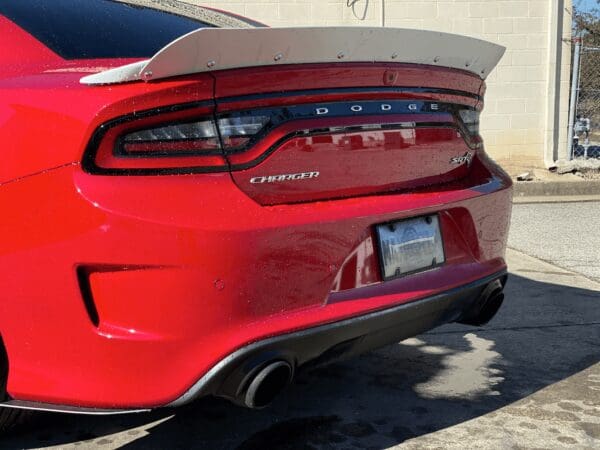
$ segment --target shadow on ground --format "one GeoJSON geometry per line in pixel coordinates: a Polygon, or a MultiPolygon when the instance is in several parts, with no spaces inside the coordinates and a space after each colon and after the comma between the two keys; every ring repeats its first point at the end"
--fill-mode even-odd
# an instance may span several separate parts
{"type": "Polygon", "coordinates": [[[512,274],[507,289],[507,300],[497,317],[486,327],[476,328],[451,325],[355,359],[302,374],[291,388],[271,407],[262,411],[248,411],[216,399],[202,400],[176,411],[166,410],[146,414],[104,418],[58,415],[38,415],[33,424],[4,441],[6,448],[91,445],[132,449],[193,448],[287,449],[324,448],[387,448],[406,440],[470,420],[498,409],[568,377],[600,361],[600,310],[597,306],[598,292],[535,281],[512,274]]]}

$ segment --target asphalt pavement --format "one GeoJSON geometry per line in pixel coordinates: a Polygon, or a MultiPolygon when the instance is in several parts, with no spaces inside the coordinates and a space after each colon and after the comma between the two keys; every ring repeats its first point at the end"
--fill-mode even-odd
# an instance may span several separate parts
{"type": "Polygon", "coordinates": [[[202,400],[178,410],[164,410],[146,414],[110,417],[91,417],[39,414],[15,435],[0,442],[1,448],[246,449],[277,449],[498,448],[600,448],[600,284],[597,280],[600,243],[597,219],[599,204],[582,203],[565,205],[515,205],[510,245],[522,251],[510,250],[507,255],[511,273],[504,305],[495,319],[485,327],[450,325],[349,361],[338,363],[304,374],[268,409],[257,411],[243,410],[224,401],[212,399],[202,400]]]}

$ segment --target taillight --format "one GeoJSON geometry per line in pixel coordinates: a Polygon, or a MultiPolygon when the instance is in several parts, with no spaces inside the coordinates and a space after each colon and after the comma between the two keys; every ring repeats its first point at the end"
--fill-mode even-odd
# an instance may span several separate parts
{"type": "Polygon", "coordinates": [[[83,163],[85,170],[92,173],[107,174],[130,174],[149,175],[158,174],[212,172],[227,171],[229,167],[223,151],[237,151],[247,147],[251,141],[270,121],[270,116],[243,113],[215,118],[210,106],[184,107],[178,110],[159,110],[148,113],[135,114],[109,122],[100,127],[93,136],[85,155],[83,163]]]}
{"type": "Polygon", "coordinates": [[[474,109],[459,109],[459,115],[462,123],[467,132],[471,135],[479,135],[479,124],[480,112],[474,109]]]}
{"type": "Polygon", "coordinates": [[[100,126],[92,136],[82,162],[84,170],[90,173],[103,174],[125,174],[144,175],[227,171],[229,166],[222,152],[214,119],[212,102],[181,105],[136,113],[115,119],[100,126]]]}
{"type": "Polygon", "coordinates": [[[245,116],[240,115],[236,116],[224,117],[218,120],[218,125],[224,149],[230,151],[242,148],[248,145],[252,138],[261,132],[261,130],[270,122],[270,117],[261,115],[247,115],[245,116]]]}
{"type": "Polygon", "coordinates": [[[103,125],[94,133],[83,160],[83,167],[87,172],[102,174],[125,174],[146,175],[215,172],[245,169],[259,163],[281,142],[298,132],[307,135],[329,133],[342,133],[350,130],[431,126],[451,126],[459,128],[469,146],[476,148],[482,144],[479,135],[479,112],[470,106],[419,100],[395,100],[312,103],[266,108],[247,109],[240,111],[214,114],[212,102],[181,105],[138,113],[116,119],[103,125]]]}
{"type": "Polygon", "coordinates": [[[117,153],[123,156],[177,156],[190,154],[192,155],[208,151],[219,149],[219,142],[214,120],[197,121],[144,129],[123,135],[119,140],[117,146],[117,153]]]}

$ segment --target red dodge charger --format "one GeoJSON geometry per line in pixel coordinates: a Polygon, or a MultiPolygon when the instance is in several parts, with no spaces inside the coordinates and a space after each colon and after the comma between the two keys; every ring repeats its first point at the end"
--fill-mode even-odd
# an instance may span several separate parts
{"type": "Polygon", "coordinates": [[[401,340],[448,322],[484,325],[501,306],[506,278],[505,249],[511,209],[511,179],[486,155],[478,129],[486,79],[505,51],[502,47],[476,39],[429,31],[380,28],[271,28],[228,13],[177,2],[86,0],[0,0],[0,204],[2,211],[0,249],[0,428],[8,428],[24,409],[97,414],[112,414],[180,405],[210,394],[253,408],[265,407],[301,370],[401,340]]]}

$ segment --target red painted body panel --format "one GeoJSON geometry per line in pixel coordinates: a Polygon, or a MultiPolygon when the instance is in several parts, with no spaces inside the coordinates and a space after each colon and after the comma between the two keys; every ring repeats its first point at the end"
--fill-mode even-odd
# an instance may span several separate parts
{"type": "MultiPolygon", "coordinates": [[[[372,130],[311,136],[290,139],[261,164],[247,170],[232,172],[236,183],[252,198],[261,204],[276,204],[356,196],[417,188],[424,185],[445,183],[465,176],[468,170],[465,164],[458,167],[448,164],[452,157],[464,154],[470,150],[456,128],[406,128],[407,129],[372,130]],[[319,169],[319,177],[309,182],[303,180],[298,182],[253,184],[249,180],[270,174],[309,173],[319,169]]],[[[380,124],[392,119],[372,118],[380,124]]],[[[398,121],[410,122],[410,118],[397,116],[398,121]]],[[[364,124],[365,119],[358,119],[364,124]]]]}
{"type": "Polygon", "coordinates": [[[107,121],[134,112],[174,104],[210,100],[214,82],[209,75],[198,75],[175,81],[169,81],[153,84],[139,83],[109,87],[92,87],[81,85],[78,80],[85,73],[78,69],[74,72],[52,72],[0,79],[0,139],[3,143],[2,150],[3,163],[0,167],[0,183],[37,173],[48,169],[79,162],[94,130],[107,121]]]}
{"type": "Polygon", "coordinates": [[[12,74],[26,73],[33,68],[48,67],[64,62],[61,58],[19,27],[4,17],[0,15],[0,30],[4,38],[0,40],[0,61],[2,61],[2,66],[0,69],[0,78],[12,74]]]}
{"type": "MultiPolygon", "coordinates": [[[[478,149],[471,168],[448,169],[448,159],[466,152],[466,144],[454,129],[425,128],[416,130],[352,132],[321,140],[303,137],[289,140],[258,165],[246,171],[162,176],[105,176],[86,173],[80,165],[92,134],[103,124],[128,114],[183,103],[212,101],[215,94],[215,112],[276,105],[345,100],[405,98],[455,102],[480,108],[484,83],[474,75],[432,67],[363,64],[249,69],[191,76],[158,82],[89,87],[78,83],[84,73],[122,64],[123,60],[63,61],[0,17],[0,33],[15,32],[30,60],[27,64],[4,65],[7,56],[0,52],[0,138],[3,163],[0,167],[0,207],[5,213],[0,224],[0,292],[0,331],[10,362],[8,393],[16,399],[96,407],[160,406],[175,400],[221,359],[249,342],[405,303],[456,287],[505,269],[504,255],[511,207],[511,180],[478,149]],[[439,212],[447,262],[440,268],[382,283],[373,232],[375,224],[439,212]],[[287,186],[253,189],[246,186],[248,178],[266,172],[316,170],[328,175],[299,191],[287,186]],[[425,79],[428,87],[463,91],[473,96],[459,93],[403,92],[401,87],[422,87],[425,79]],[[376,92],[302,93],[298,90],[374,87],[376,92]],[[97,319],[91,311],[78,271],[87,275],[97,319]],[[364,159],[373,162],[366,171],[359,170],[364,159]],[[397,86],[395,93],[383,89],[397,86]]],[[[246,154],[227,157],[234,164],[262,153],[272,140],[306,124],[296,123],[275,130],[246,154]]]]}
{"type": "Polygon", "coordinates": [[[174,400],[221,358],[246,343],[269,336],[335,320],[419,298],[460,285],[502,269],[510,205],[509,180],[501,179],[464,180],[463,189],[359,198],[318,203],[264,207],[257,205],[232,184],[228,174],[157,177],[108,177],[85,175],[78,166],[69,166],[7,184],[0,189],[0,204],[12,213],[2,224],[2,235],[14,238],[2,241],[0,270],[12,276],[1,278],[1,291],[12,293],[0,308],[0,326],[11,362],[8,391],[16,398],[58,403],[111,407],[156,406],[174,400]],[[367,279],[367,287],[333,293],[340,268],[373,224],[438,211],[444,211],[443,228],[449,262],[443,268],[385,283],[367,279]],[[90,280],[97,296],[100,325],[95,328],[87,314],[74,270],[79,264],[102,271],[90,280]],[[470,226],[459,230],[456,225],[468,218],[470,226]],[[485,187],[501,190],[483,196],[485,187]]]}
{"type": "MultiPolygon", "coordinates": [[[[364,63],[353,63],[333,66],[322,64],[307,64],[300,67],[294,66],[251,68],[231,71],[215,72],[217,83],[215,93],[216,99],[228,99],[245,95],[292,91],[299,91],[317,88],[328,89],[344,87],[349,88],[380,87],[412,87],[456,90],[478,95],[485,84],[480,78],[468,72],[431,66],[419,66],[402,64],[364,63]]],[[[316,101],[322,101],[323,97],[315,97],[316,101]]],[[[239,104],[230,106],[238,108],[239,104]]]]}

